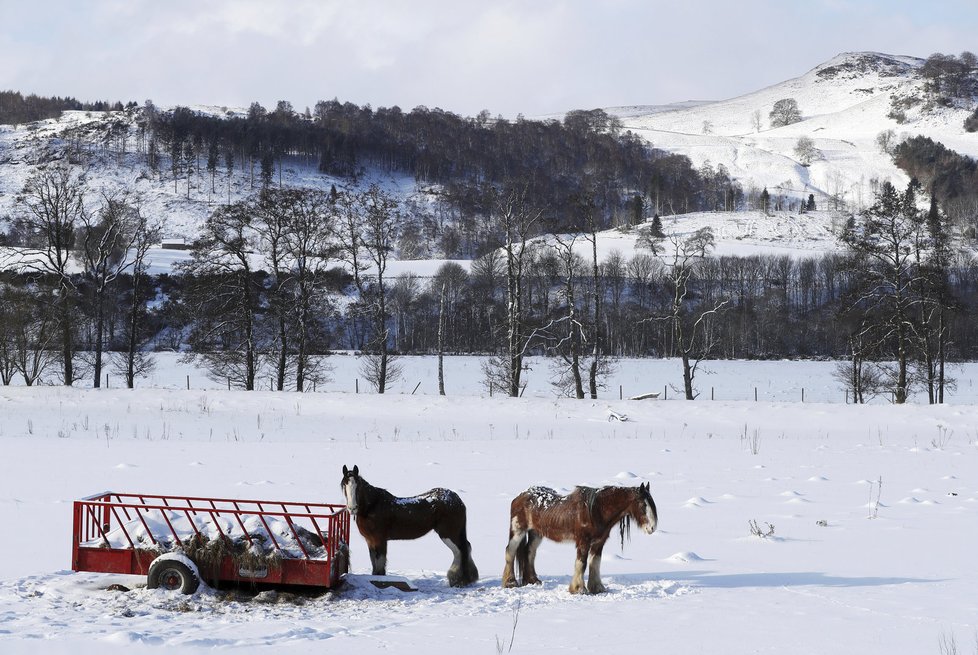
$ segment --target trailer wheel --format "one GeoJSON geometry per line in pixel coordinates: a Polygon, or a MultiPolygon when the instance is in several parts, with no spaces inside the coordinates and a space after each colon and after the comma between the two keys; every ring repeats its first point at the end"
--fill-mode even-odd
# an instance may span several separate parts
{"type": "Polygon", "coordinates": [[[152,589],[160,588],[169,591],[178,591],[183,594],[188,595],[193,594],[198,589],[200,582],[196,573],[181,560],[160,558],[151,563],[147,576],[147,588],[152,589]]]}

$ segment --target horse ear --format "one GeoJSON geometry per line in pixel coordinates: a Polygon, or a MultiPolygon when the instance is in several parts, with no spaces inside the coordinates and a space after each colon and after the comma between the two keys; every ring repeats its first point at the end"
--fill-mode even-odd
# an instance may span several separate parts
{"type": "Polygon", "coordinates": [[[348,468],[344,463],[343,468],[343,475],[346,476],[347,476],[349,472],[348,468]]]}
{"type": "Polygon", "coordinates": [[[353,475],[356,476],[360,475],[359,474],[358,467],[357,465],[354,465],[353,471],[353,475]]]}

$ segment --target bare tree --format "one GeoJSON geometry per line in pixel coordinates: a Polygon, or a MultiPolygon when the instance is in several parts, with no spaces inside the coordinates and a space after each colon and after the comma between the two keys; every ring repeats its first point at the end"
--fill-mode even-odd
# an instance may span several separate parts
{"type": "Polygon", "coordinates": [[[794,152],[803,166],[808,166],[813,162],[820,158],[821,154],[815,145],[814,140],[806,136],[801,136],[797,141],[794,150],[794,152]]]}
{"type": "Polygon", "coordinates": [[[134,238],[130,248],[132,279],[132,289],[127,312],[126,326],[124,332],[125,350],[116,353],[113,359],[114,370],[123,376],[129,389],[134,388],[136,378],[147,375],[155,368],[155,359],[143,350],[146,310],[147,292],[144,288],[146,284],[146,259],[150,248],[159,241],[161,229],[159,225],[150,226],[137,205],[135,209],[134,238]]]}
{"type": "Polygon", "coordinates": [[[429,293],[438,292],[439,304],[437,348],[438,354],[438,383],[440,395],[445,395],[444,364],[444,353],[450,345],[457,351],[462,337],[458,325],[466,305],[471,304],[470,283],[470,276],[458,263],[446,262],[438,270],[432,280],[429,293]]]}
{"type": "Polygon", "coordinates": [[[563,324],[562,337],[553,348],[563,362],[562,366],[558,365],[558,377],[554,385],[579,399],[585,398],[581,368],[581,354],[585,337],[582,321],[578,315],[577,300],[577,285],[585,263],[573,250],[578,235],[554,235],[554,247],[560,267],[564,309],[558,322],[563,324]]]}
{"type": "MultiPolygon", "coordinates": [[[[602,287],[604,281],[598,259],[597,237],[598,227],[594,203],[590,199],[582,204],[583,216],[583,223],[585,230],[584,238],[590,245],[590,304],[591,308],[590,325],[591,358],[588,368],[588,391],[591,399],[596,399],[599,386],[603,386],[602,378],[611,373],[613,367],[606,354],[607,336],[603,327],[607,324],[603,302],[604,294],[602,287]]],[[[659,227],[661,232],[661,221],[659,227]]]]}
{"type": "Polygon", "coordinates": [[[295,382],[297,391],[304,392],[307,381],[323,380],[326,370],[321,359],[314,360],[312,356],[313,347],[324,342],[324,330],[318,319],[325,317],[333,310],[328,295],[322,292],[323,281],[329,261],[339,255],[339,247],[335,238],[338,220],[334,202],[327,193],[309,190],[288,189],[275,192],[280,199],[278,204],[285,209],[287,230],[283,244],[290,263],[289,294],[292,319],[295,325],[294,349],[295,353],[295,382]]]}
{"type": "Polygon", "coordinates": [[[861,223],[844,231],[841,240],[853,255],[854,270],[861,280],[861,291],[854,300],[853,307],[872,320],[865,321],[864,332],[871,332],[880,348],[892,347],[895,366],[892,383],[894,401],[899,404],[907,401],[910,379],[909,366],[918,327],[914,321],[921,298],[915,291],[924,284],[921,255],[927,246],[922,245],[928,237],[925,224],[916,207],[913,185],[901,196],[889,182],[884,182],[873,205],[862,214],[861,223]]]}
{"type": "Polygon", "coordinates": [[[288,328],[289,312],[289,304],[286,293],[290,275],[285,259],[286,255],[284,243],[289,230],[287,212],[283,203],[286,199],[267,186],[261,190],[257,200],[250,202],[249,211],[254,218],[254,223],[258,236],[257,246],[263,258],[272,286],[270,297],[270,309],[275,318],[277,330],[276,387],[279,391],[284,390],[288,363],[290,340],[290,332],[288,328]]]}
{"type": "Polygon", "coordinates": [[[18,329],[18,323],[24,318],[15,311],[14,301],[15,297],[13,289],[7,286],[0,286],[0,383],[6,386],[11,383],[17,371],[16,360],[16,337],[18,329]]]}
{"type": "Polygon", "coordinates": [[[359,193],[345,192],[339,198],[341,228],[339,232],[342,256],[351,268],[359,295],[360,306],[371,324],[371,335],[368,342],[364,368],[364,374],[374,385],[378,393],[384,393],[388,385],[400,372],[389,349],[389,326],[388,290],[385,277],[388,260],[396,241],[399,211],[396,198],[373,184],[368,190],[359,193]]]}
{"type": "Polygon", "coordinates": [[[53,299],[58,321],[62,367],[62,382],[69,386],[76,380],[75,355],[76,310],[78,291],[72,276],[72,259],[76,228],[81,218],[86,215],[85,203],[85,188],[83,176],[65,164],[56,164],[38,171],[27,180],[23,193],[23,206],[27,212],[18,219],[18,229],[27,241],[27,248],[23,251],[22,268],[41,275],[41,282],[50,281],[55,291],[53,299]]]}
{"type": "Polygon", "coordinates": [[[759,133],[762,129],[763,125],[762,120],[762,114],[759,108],[752,112],[751,117],[751,125],[754,131],[759,133]]]}
{"type": "Polygon", "coordinates": [[[524,367],[523,361],[531,336],[524,304],[524,283],[531,250],[529,239],[543,212],[530,204],[527,187],[514,186],[494,194],[493,211],[504,241],[503,249],[505,261],[506,285],[506,339],[505,354],[489,359],[483,368],[484,373],[492,386],[502,386],[511,397],[519,397],[521,390],[521,379],[524,367]]]}
{"type": "Polygon", "coordinates": [[[137,208],[126,194],[111,195],[103,192],[100,206],[96,214],[82,213],[79,218],[80,245],[79,252],[82,262],[85,276],[91,287],[94,324],[93,387],[100,388],[103,363],[106,302],[111,288],[120,274],[133,267],[133,247],[137,241],[140,225],[144,223],[137,208]]]}
{"type": "Polygon", "coordinates": [[[703,228],[684,238],[676,234],[670,235],[671,252],[663,256],[666,263],[665,277],[672,294],[669,310],[665,315],[653,319],[667,322],[671,330],[672,351],[680,357],[683,371],[683,390],[687,400],[694,400],[697,394],[693,385],[696,372],[700,362],[709,357],[717,344],[709,329],[709,321],[714,317],[728,304],[727,300],[708,302],[696,296],[694,282],[699,270],[699,264],[714,247],[715,239],[711,228],[703,228]]]}
{"type": "MultiPolygon", "coordinates": [[[[57,360],[54,348],[57,338],[56,322],[51,314],[55,306],[49,302],[37,302],[37,293],[8,287],[3,291],[0,332],[2,358],[0,362],[4,385],[9,384],[15,373],[20,373],[26,386],[33,386],[57,360]]],[[[54,294],[54,291],[44,289],[41,294],[54,294]]]]}
{"type": "Polygon", "coordinates": [[[437,379],[439,395],[446,396],[444,380],[444,354],[445,332],[445,300],[447,283],[443,282],[440,290],[439,299],[438,329],[437,336],[437,379]]]}
{"type": "Polygon", "coordinates": [[[892,155],[896,144],[896,132],[892,129],[887,129],[878,133],[878,134],[874,142],[882,154],[892,155]]]}
{"type": "Polygon", "coordinates": [[[202,361],[214,379],[227,379],[242,386],[246,390],[253,390],[266,353],[259,330],[258,319],[261,297],[261,286],[252,268],[251,257],[255,239],[250,209],[245,202],[218,208],[206,221],[200,238],[193,244],[191,260],[180,268],[189,276],[186,293],[186,309],[192,318],[192,326],[189,338],[193,350],[187,359],[202,361]]]}

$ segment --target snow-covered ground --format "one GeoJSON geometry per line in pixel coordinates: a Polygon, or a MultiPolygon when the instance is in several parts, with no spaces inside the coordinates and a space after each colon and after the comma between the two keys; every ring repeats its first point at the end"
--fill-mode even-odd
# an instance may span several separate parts
{"type": "MultiPolygon", "coordinates": [[[[337,356],[334,374],[346,391],[306,394],[168,388],[114,389],[0,387],[0,444],[4,453],[0,490],[0,520],[5,527],[0,565],[0,653],[262,652],[497,652],[497,643],[510,652],[627,652],[649,649],[672,653],[940,653],[939,640],[954,638],[963,654],[973,652],[978,619],[974,557],[978,543],[978,411],[971,389],[972,365],[957,371],[960,392],[945,406],[801,402],[781,396],[709,401],[709,391],[696,402],[618,400],[617,388],[599,401],[556,399],[546,385],[543,363],[534,361],[524,398],[489,397],[480,387],[477,361],[448,359],[448,397],[433,395],[433,359],[407,358],[405,381],[391,394],[349,393],[349,377],[356,375],[356,358],[337,356]],[[315,599],[268,594],[251,599],[204,589],[189,598],[146,589],[138,577],[70,572],[71,500],[105,490],[283,500],[340,501],[341,465],[357,464],[366,480],[404,496],[442,485],[457,490],[468,506],[470,540],[481,577],[474,587],[452,590],[443,579],[452,555],[435,536],[390,545],[388,573],[407,577],[419,587],[418,593],[377,590],[362,583],[370,565],[362,538],[353,534],[351,588],[315,599]],[[610,592],[597,596],[568,595],[574,548],[545,541],[537,558],[543,586],[508,590],[500,587],[510,499],[533,483],[567,490],[576,484],[637,484],[650,481],[661,528],[651,537],[635,530],[622,550],[615,539],[605,549],[602,572],[610,592]],[[751,535],[749,520],[774,532],[766,538],[751,535]],[[132,588],[128,593],[106,590],[114,582],[132,588]]],[[[702,380],[725,381],[744,392],[766,379],[772,388],[833,389],[829,363],[709,363],[702,380]]],[[[676,382],[676,362],[624,361],[617,377],[628,395],[676,382]]],[[[179,382],[187,371],[166,360],[155,382],[179,382]]]]}

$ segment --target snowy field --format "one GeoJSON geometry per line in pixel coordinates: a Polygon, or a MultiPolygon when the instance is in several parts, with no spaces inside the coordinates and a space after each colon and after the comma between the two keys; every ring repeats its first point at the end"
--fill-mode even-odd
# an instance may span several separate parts
{"type": "MultiPolygon", "coordinates": [[[[448,397],[434,396],[433,358],[405,359],[405,379],[390,395],[351,393],[356,359],[336,356],[332,393],[230,392],[167,359],[153,382],[169,389],[0,388],[0,443],[4,453],[0,490],[0,519],[6,527],[0,561],[0,653],[324,652],[495,653],[585,652],[742,653],[941,653],[940,640],[954,639],[961,654],[976,652],[978,570],[978,413],[970,382],[973,365],[958,370],[959,391],[946,406],[843,405],[828,362],[718,362],[705,365],[700,401],[619,401],[617,387],[600,401],[557,399],[546,383],[545,363],[533,361],[524,398],[488,397],[479,382],[478,363],[468,358],[447,360],[448,397]],[[345,591],[311,599],[271,594],[250,598],[202,589],[189,598],[146,589],[140,577],[70,572],[71,501],[103,490],[261,499],[340,502],[341,466],[357,464],[367,481],[406,496],[440,485],[457,490],[468,506],[469,534],[481,578],[472,588],[449,589],[443,577],[452,555],[435,536],[390,545],[387,572],[407,577],[419,587],[418,593],[373,590],[358,577],[370,571],[366,547],[354,526],[352,544],[353,584],[345,591]],[[543,542],[537,560],[543,586],[507,590],[500,587],[510,499],[533,483],[568,490],[576,484],[635,486],[648,480],[658,507],[660,529],[650,537],[635,529],[622,550],[614,535],[605,549],[602,571],[609,593],[596,596],[570,596],[573,546],[543,542]],[[754,403],[752,387],[768,380],[772,389],[810,389],[812,403],[770,392],[754,403]],[[709,401],[709,381],[739,389],[741,401],[726,392],[709,401]],[[766,538],[751,535],[749,520],[775,531],[766,538]],[[133,589],[127,593],[106,590],[114,582],[133,589]]],[[[678,382],[676,362],[623,362],[615,379],[628,395],[678,382]]]]}

